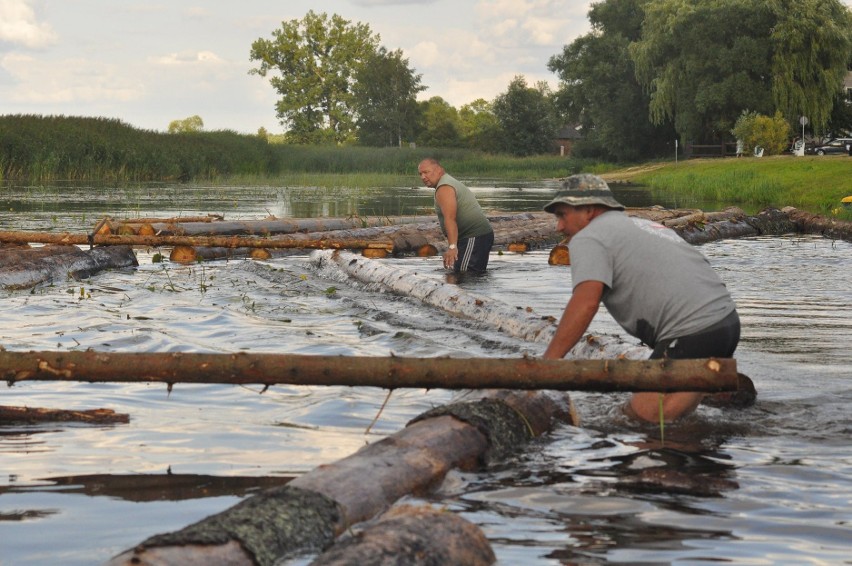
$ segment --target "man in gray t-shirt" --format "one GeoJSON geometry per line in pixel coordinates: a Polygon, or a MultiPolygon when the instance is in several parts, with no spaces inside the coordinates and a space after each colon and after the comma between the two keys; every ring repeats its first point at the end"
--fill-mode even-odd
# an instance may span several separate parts
{"type": "MultiPolygon", "coordinates": [[[[651,358],[684,358],[731,357],[738,343],[740,327],[735,305],[724,284],[701,253],[671,230],[657,223],[628,217],[604,181],[595,175],[574,175],[566,180],[562,188],[544,210],[556,215],[558,230],[571,238],[569,243],[573,292],[552,340],[544,354],[545,359],[560,359],[572,349],[586,331],[601,302],[624,330],[654,349],[651,358]]],[[[695,410],[703,397],[701,393],[679,392],[664,395],[663,406],[665,418],[670,421],[695,410]]],[[[634,393],[624,411],[632,417],[652,422],[659,421],[659,393],[634,393]]]]}

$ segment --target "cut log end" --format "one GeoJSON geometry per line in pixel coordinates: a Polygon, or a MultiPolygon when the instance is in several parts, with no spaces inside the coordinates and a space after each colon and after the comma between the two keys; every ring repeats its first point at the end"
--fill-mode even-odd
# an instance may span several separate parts
{"type": "Polygon", "coordinates": [[[266,260],[271,259],[272,255],[269,250],[261,248],[255,248],[251,250],[250,255],[251,258],[257,260],[266,260]]]}
{"type": "Polygon", "coordinates": [[[570,265],[570,257],[569,248],[563,244],[558,244],[551,250],[548,261],[548,265],[570,265]]]}
{"type": "Polygon", "coordinates": [[[156,231],[152,225],[148,223],[145,223],[140,226],[138,230],[138,235],[151,236],[155,235],[156,231]]]}
{"type": "Polygon", "coordinates": [[[508,244],[507,249],[511,252],[519,253],[523,253],[528,251],[528,244],[521,242],[515,242],[508,244]]]}
{"type": "Polygon", "coordinates": [[[197,260],[197,256],[195,248],[191,246],[175,246],[172,250],[170,256],[170,261],[178,263],[192,263],[197,260]]]}
{"type": "Polygon", "coordinates": [[[369,258],[384,258],[388,256],[388,252],[386,249],[374,248],[366,248],[362,250],[362,256],[369,258]]]}
{"type": "Polygon", "coordinates": [[[437,255],[438,253],[437,249],[434,245],[430,244],[425,244],[417,248],[416,252],[418,257],[432,257],[437,255]]]}

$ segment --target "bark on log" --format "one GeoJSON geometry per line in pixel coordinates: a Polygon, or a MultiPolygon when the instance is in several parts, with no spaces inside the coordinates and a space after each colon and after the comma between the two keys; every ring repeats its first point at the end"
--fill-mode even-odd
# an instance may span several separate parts
{"type": "Polygon", "coordinates": [[[823,216],[810,213],[791,207],[785,207],[782,210],[796,226],[799,232],[815,234],[820,234],[828,238],[852,242],[852,222],[823,216]]]}
{"type": "Polygon", "coordinates": [[[349,527],[383,512],[402,496],[427,492],[439,483],[451,468],[474,469],[491,458],[503,457],[545,430],[535,428],[531,423],[542,423],[547,431],[559,422],[571,422],[570,399],[565,395],[548,392],[502,392],[502,398],[489,398],[467,403],[457,403],[437,408],[420,416],[399,432],[362,448],[344,459],[316,468],[282,488],[261,493],[225,511],[175,532],[153,537],[112,559],[108,565],[203,564],[273,564],[276,560],[326,548],[349,527]]]}
{"type": "Polygon", "coordinates": [[[492,388],[603,391],[735,391],[737,387],[736,360],[716,357],[696,360],[632,360],[626,359],[604,360],[546,360],[535,358],[425,358],[303,355],[288,354],[133,353],[87,351],[41,352],[0,351],[0,377],[11,384],[23,381],[69,381],[126,383],[131,382],[247,384],[336,385],[385,388],[468,389],[492,388]]]}
{"type": "Polygon", "coordinates": [[[190,236],[213,235],[256,235],[267,236],[275,234],[286,234],[335,231],[371,227],[424,223],[437,220],[435,216],[397,216],[393,217],[305,218],[270,219],[238,221],[201,222],[181,220],[156,222],[152,221],[145,222],[127,221],[115,225],[112,233],[117,233],[121,226],[129,226],[134,233],[138,233],[138,226],[146,224],[158,235],[177,235],[190,236]]]}
{"type": "Polygon", "coordinates": [[[338,240],[311,240],[300,234],[265,238],[250,236],[153,236],[131,235],[97,235],[91,236],[83,234],[39,232],[20,232],[0,231],[0,242],[36,242],[43,243],[111,246],[115,245],[146,246],[152,247],[185,245],[190,246],[239,248],[240,247],[266,248],[352,249],[375,248],[392,250],[393,244],[388,241],[338,240]]]}
{"type": "Polygon", "coordinates": [[[97,247],[88,251],[84,251],[75,246],[47,246],[40,248],[23,249],[19,252],[5,252],[0,261],[0,287],[9,290],[30,288],[36,285],[70,277],[77,279],[87,278],[96,273],[105,269],[137,266],[138,262],[132,248],[125,246],[97,247]]]}
{"type": "Polygon", "coordinates": [[[28,407],[8,406],[0,406],[0,425],[14,423],[59,422],[80,422],[92,424],[106,424],[129,423],[129,415],[115,412],[111,409],[104,408],[85,410],[70,410],[28,407]]]}
{"type": "Polygon", "coordinates": [[[457,566],[486,566],[495,562],[496,558],[485,536],[479,527],[450,512],[436,510],[425,506],[417,507],[404,505],[393,508],[367,527],[351,537],[338,543],[311,562],[311,566],[345,566],[349,565],[372,566],[394,566],[402,564],[413,566],[452,565],[457,566]]]}

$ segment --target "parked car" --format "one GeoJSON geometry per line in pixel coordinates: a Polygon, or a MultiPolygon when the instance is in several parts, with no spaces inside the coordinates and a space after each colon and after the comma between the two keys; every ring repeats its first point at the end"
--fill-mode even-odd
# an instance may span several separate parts
{"type": "Polygon", "coordinates": [[[848,154],[848,145],[852,145],[852,138],[836,138],[824,144],[815,146],[809,153],[812,153],[818,155],[843,154],[848,154]]]}

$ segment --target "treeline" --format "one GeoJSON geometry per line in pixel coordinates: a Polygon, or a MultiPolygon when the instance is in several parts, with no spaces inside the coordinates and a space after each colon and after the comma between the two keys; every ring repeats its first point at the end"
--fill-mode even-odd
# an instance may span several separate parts
{"type": "Polygon", "coordinates": [[[519,75],[492,101],[480,99],[456,109],[439,96],[419,101],[416,96],[427,88],[401,52],[384,49],[368,25],[310,11],[303,19],[287,21],[268,38],[259,38],[251,46],[252,73],[267,78],[280,97],[274,106],[290,144],[353,143],[375,146],[400,146],[409,142],[436,147],[465,147],[525,156],[552,152],[554,134],[565,124],[579,126],[583,136],[574,146],[575,155],[614,161],[634,161],[672,154],[674,142],[717,143],[735,141],[732,130],[743,115],[748,118],[781,116],[792,132],[801,131],[800,116],[808,117],[808,131],[815,136],[852,130],[852,104],[842,92],[843,79],[852,66],[852,11],[839,0],[603,0],[593,3],[588,15],[593,31],[574,40],[544,64],[559,78],[559,89],[552,93],[545,83],[530,85],[519,75]]]}
{"type": "Polygon", "coordinates": [[[0,115],[0,179],[100,179],[121,181],[212,178],[225,175],[262,175],[279,170],[278,157],[266,141],[260,137],[243,135],[230,131],[168,134],[137,129],[116,119],[58,116],[0,115]]]}
{"type": "Polygon", "coordinates": [[[539,178],[564,176],[591,167],[592,163],[546,155],[517,157],[457,148],[366,147],[354,145],[310,145],[271,143],[266,136],[241,134],[230,131],[199,131],[163,133],[135,128],[116,119],[60,116],[0,115],[0,179],[35,181],[71,180],[144,181],[197,181],[239,177],[257,179],[281,177],[296,173],[341,175],[362,174],[392,175],[416,179],[417,164],[425,157],[437,157],[456,174],[470,177],[539,178]]]}

